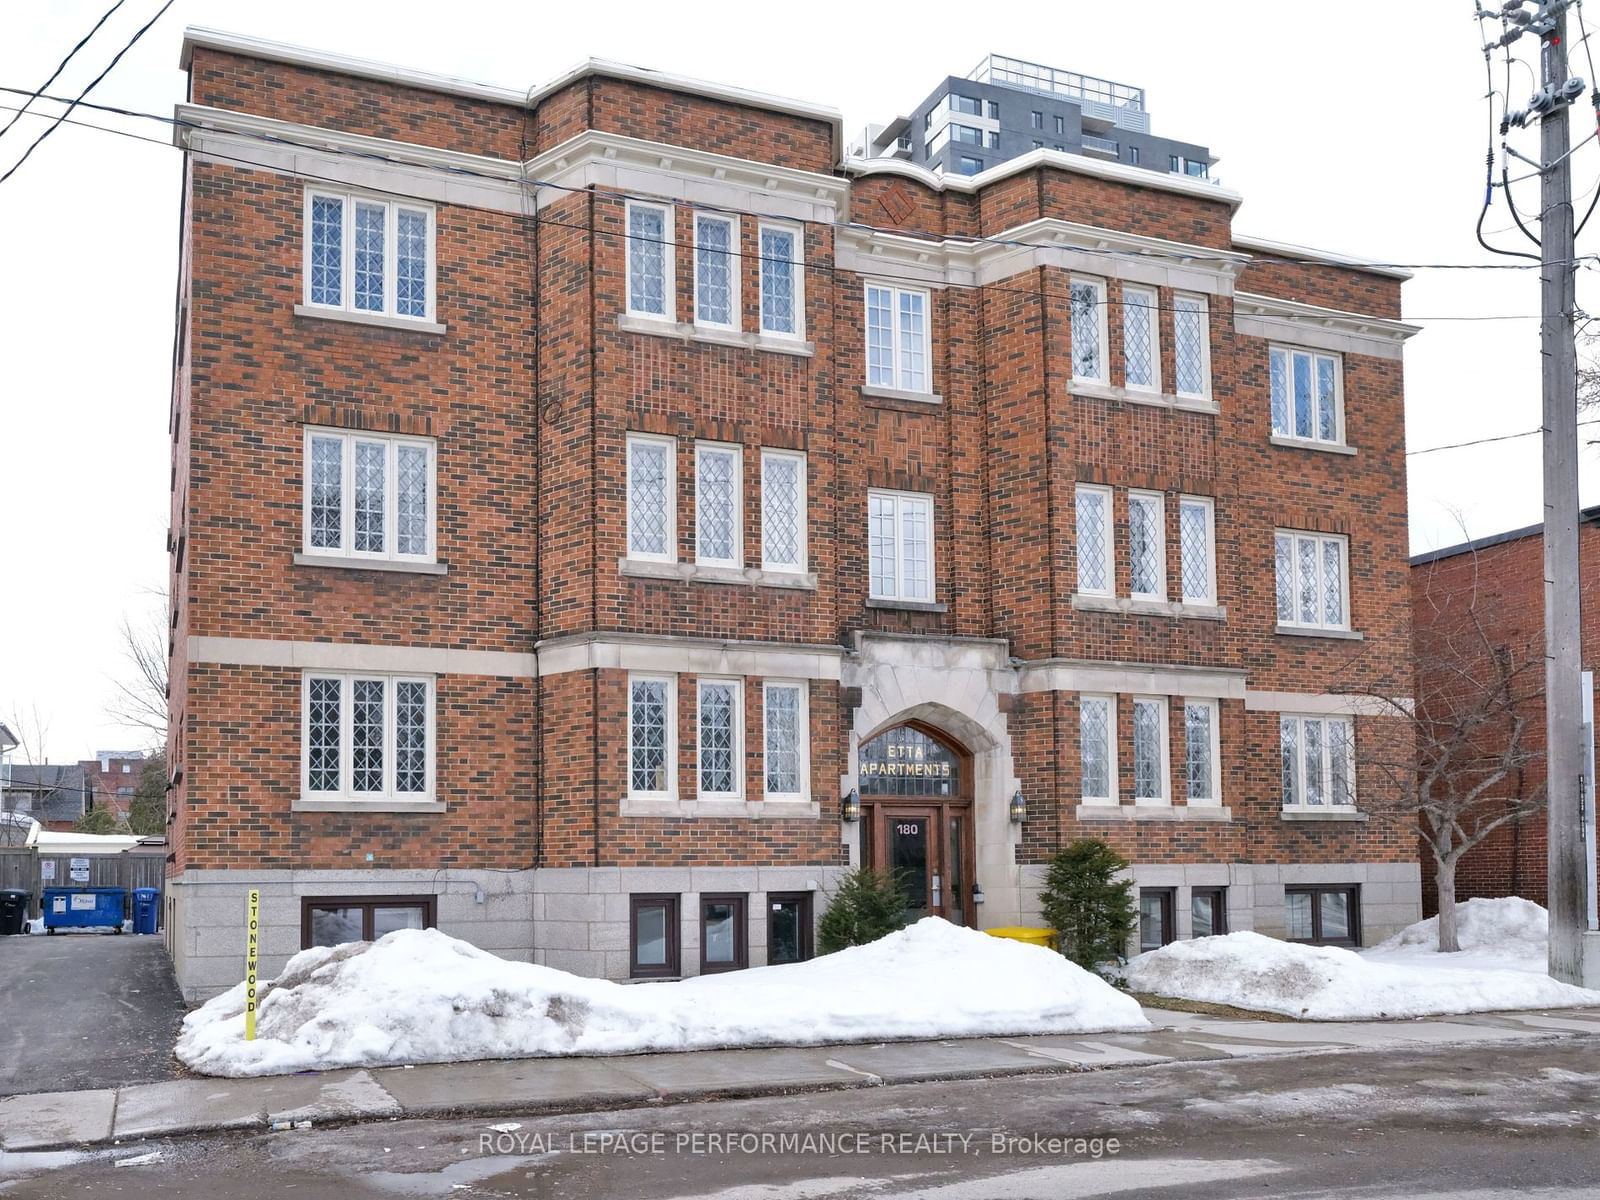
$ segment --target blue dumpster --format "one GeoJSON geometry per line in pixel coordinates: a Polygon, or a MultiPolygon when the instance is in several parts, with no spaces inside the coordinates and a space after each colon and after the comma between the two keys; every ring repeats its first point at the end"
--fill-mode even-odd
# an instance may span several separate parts
{"type": "Polygon", "coordinates": [[[45,888],[42,895],[43,921],[47,933],[54,933],[57,928],[82,928],[105,927],[121,933],[127,901],[127,889],[111,887],[67,887],[63,888],[45,888]]]}
{"type": "Polygon", "coordinates": [[[133,918],[133,933],[138,934],[157,934],[159,909],[159,888],[140,887],[132,890],[133,918]]]}

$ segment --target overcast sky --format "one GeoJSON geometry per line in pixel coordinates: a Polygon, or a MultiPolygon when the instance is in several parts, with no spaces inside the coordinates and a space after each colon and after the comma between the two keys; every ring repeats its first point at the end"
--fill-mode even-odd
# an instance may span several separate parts
{"type": "MultiPolygon", "coordinates": [[[[1245,197],[1237,230],[1398,263],[1494,262],[1473,241],[1486,145],[1483,61],[1467,0],[1360,6],[1344,0],[1238,0],[1225,6],[1182,0],[1059,1],[1051,5],[917,5],[914,17],[866,21],[860,5],[811,0],[799,18],[791,6],[701,1],[666,20],[660,4],[554,5],[465,0],[275,0],[271,5],[180,0],[90,97],[100,102],[167,114],[183,94],[178,59],[182,28],[203,25],[525,89],[592,55],[830,104],[844,112],[847,132],[913,107],[945,74],[964,74],[990,50],[1145,86],[1155,132],[1208,145],[1222,158],[1216,173],[1245,197]],[[1003,13],[1028,14],[1009,34],[1003,13]]],[[[0,191],[0,332],[0,539],[6,578],[0,590],[0,716],[35,708],[48,725],[48,754],[69,760],[143,740],[106,716],[114,677],[125,672],[118,629],[125,615],[146,620],[165,577],[169,453],[166,439],[180,160],[175,149],[63,126],[0,191]]],[[[1530,316],[1539,309],[1536,272],[1421,270],[1405,290],[1406,317],[1426,327],[1406,351],[1408,441],[1413,450],[1535,428],[1539,422],[1537,324],[1530,319],[1479,321],[1442,318],[1530,316]]],[[[1540,520],[1538,437],[1410,458],[1410,508],[1414,551],[1482,535],[1540,520]]],[[[0,19],[0,86],[35,88],[110,2],[53,0],[48,4],[7,4],[0,19]]],[[[51,90],[74,95],[159,6],[159,0],[129,0],[51,90]]],[[[43,126],[27,117],[0,140],[0,173],[43,126]]],[[[1590,144],[1575,156],[1575,191],[1585,195],[1600,177],[1600,150],[1590,144]]],[[[166,140],[165,127],[85,113],[86,119],[166,140]]],[[[1594,451],[1584,453],[1585,502],[1594,502],[1594,451]]],[[[1513,88],[1517,108],[1533,88],[1525,70],[1513,88]]],[[[1528,182],[1521,205],[1536,212],[1537,184],[1528,182]]],[[[1500,206],[1487,228],[1511,224],[1500,206]]]]}

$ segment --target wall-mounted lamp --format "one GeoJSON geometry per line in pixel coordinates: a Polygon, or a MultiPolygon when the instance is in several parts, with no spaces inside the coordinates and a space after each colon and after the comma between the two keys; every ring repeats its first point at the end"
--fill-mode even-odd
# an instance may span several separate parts
{"type": "Polygon", "coordinates": [[[854,822],[859,821],[861,814],[861,808],[858,791],[853,788],[844,798],[842,802],[841,815],[843,820],[847,822],[854,822]]]}
{"type": "Polygon", "coordinates": [[[1022,823],[1025,819],[1027,814],[1025,798],[1019,788],[1011,799],[1009,806],[1009,816],[1012,823],[1022,823]]]}
{"type": "Polygon", "coordinates": [[[972,893],[972,900],[975,905],[980,905],[984,903],[985,897],[981,885],[975,884],[972,893]]]}

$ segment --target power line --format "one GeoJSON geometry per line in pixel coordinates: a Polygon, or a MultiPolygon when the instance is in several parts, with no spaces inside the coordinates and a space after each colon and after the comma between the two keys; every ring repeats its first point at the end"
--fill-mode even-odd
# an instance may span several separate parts
{"type": "Polygon", "coordinates": [[[61,74],[74,57],[100,29],[113,14],[122,7],[126,0],[118,0],[105,12],[88,32],[78,41],[58,64],[44,83],[28,95],[22,106],[0,130],[0,138],[3,138],[29,108],[61,74]]]}
{"type": "MultiPolygon", "coordinates": [[[[1453,450],[1533,436],[1543,433],[1542,427],[1518,432],[1481,438],[1450,444],[1430,447],[1406,452],[1408,457],[1453,450]]],[[[1600,424],[1600,419],[1590,419],[1577,422],[1579,426],[1600,424]]]]}
{"type": "Polygon", "coordinates": [[[160,18],[176,0],[167,0],[153,17],[138,29],[101,72],[90,81],[59,117],[43,130],[18,159],[0,178],[1,186],[14,175],[41,144],[54,133],[88,93],[102,81],[124,56],[160,18]]]}

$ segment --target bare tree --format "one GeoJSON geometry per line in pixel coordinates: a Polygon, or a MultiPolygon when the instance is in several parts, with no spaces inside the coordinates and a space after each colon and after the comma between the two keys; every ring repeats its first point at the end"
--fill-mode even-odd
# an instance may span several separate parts
{"type": "Polygon", "coordinates": [[[168,729],[168,624],[169,602],[164,602],[160,610],[138,623],[124,616],[121,635],[127,668],[123,675],[113,680],[115,693],[108,707],[108,715],[121,724],[150,732],[158,745],[165,745],[168,729]]]}
{"type": "Polygon", "coordinates": [[[1540,636],[1516,629],[1509,615],[1479,587],[1477,551],[1466,551],[1472,557],[1466,565],[1450,562],[1448,587],[1428,565],[1415,610],[1413,688],[1374,686],[1346,689],[1362,696],[1365,713],[1390,718],[1374,724],[1357,748],[1358,760],[1390,785],[1371,807],[1412,818],[1434,861],[1439,913],[1439,950],[1459,951],[1456,903],[1456,872],[1462,857],[1504,825],[1540,812],[1545,807],[1543,725],[1544,663],[1540,636]],[[1458,572],[1468,576],[1463,587],[1458,572]]]}
{"type": "Polygon", "coordinates": [[[45,763],[49,724],[35,706],[25,710],[17,708],[4,720],[18,742],[12,754],[23,763],[35,768],[19,777],[13,770],[13,780],[0,799],[0,846],[20,846],[25,843],[35,817],[33,808],[50,792],[70,781],[71,772],[68,768],[49,768],[45,763]]]}

